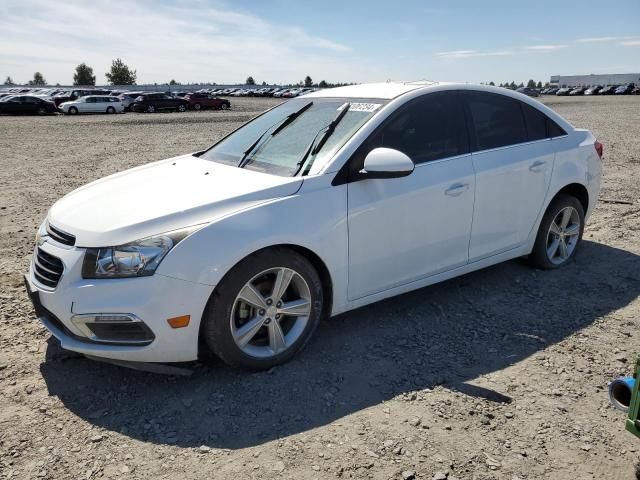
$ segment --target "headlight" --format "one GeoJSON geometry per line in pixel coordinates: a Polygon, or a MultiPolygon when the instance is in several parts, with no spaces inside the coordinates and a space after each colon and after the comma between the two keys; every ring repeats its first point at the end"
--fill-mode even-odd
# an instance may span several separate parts
{"type": "Polygon", "coordinates": [[[90,248],[86,249],[82,271],[82,275],[84,279],[99,278],[121,278],[147,276],[153,275],[162,260],[174,246],[191,233],[202,226],[193,227],[146,238],[124,245],[114,247],[90,248]]]}

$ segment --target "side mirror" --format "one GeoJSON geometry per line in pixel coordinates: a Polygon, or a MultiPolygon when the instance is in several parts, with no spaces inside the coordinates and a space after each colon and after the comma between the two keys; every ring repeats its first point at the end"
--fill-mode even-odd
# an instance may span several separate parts
{"type": "Polygon", "coordinates": [[[386,148],[377,148],[368,153],[364,161],[364,167],[359,173],[366,178],[376,179],[397,178],[407,176],[413,172],[415,165],[411,159],[405,154],[398,150],[386,148]]]}

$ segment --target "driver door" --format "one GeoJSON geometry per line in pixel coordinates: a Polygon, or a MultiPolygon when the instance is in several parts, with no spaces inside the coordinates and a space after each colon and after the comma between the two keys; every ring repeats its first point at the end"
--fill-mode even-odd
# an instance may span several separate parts
{"type": "Polygon", "coordinates": [[[352,180],[348,185],[349,274],[348,298],[354,300],[422,279],[467,264],[469,256],[469,247],[474,201],[475,178],[462,105],[456,92],[436,92],[413,100],[393,114],[360,148],[351,160],[350,167],[352,180]],[[394,148],[408,155],[416,165],[415,170],[407,177],[388,179],[357,179],[357,172],[362,168],[366,154],[376,147],[394,148]]]}

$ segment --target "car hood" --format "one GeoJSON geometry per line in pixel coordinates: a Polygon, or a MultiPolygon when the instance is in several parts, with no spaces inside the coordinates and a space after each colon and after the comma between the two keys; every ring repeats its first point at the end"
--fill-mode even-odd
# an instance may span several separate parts
{"type": "Polygon", "coordinates": [[[99,247],[120,245],[145,237],[186,227],[210,222],[216,219],[267,201],[295,194],[303,183],[300,177],[282,177],[225,165],[187,155],[142,166],[100,179],[68,194],[53,205],[46,218],[54,227],[76,236],[76,245],[80,247],[99,247]]]}

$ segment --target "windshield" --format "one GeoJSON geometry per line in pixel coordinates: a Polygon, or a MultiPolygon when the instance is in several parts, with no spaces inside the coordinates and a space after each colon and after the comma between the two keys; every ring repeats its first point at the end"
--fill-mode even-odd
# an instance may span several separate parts
{"type": "Polygon", "coordinates": [[[242,167],[282,176],[292,176],[300,172],[308,172],[310,163],[320,163],[328,159],[361,127],[368,121],[383,104],[384,100],[323,98],[307,98],[301,97],[283,103],[261,115],[243,126],[202,154],[201,158],[229,165],[239,166],[242,160],[242,167]],[[334,129],[318,149],[309,154],[308,150],[312,142],[317,142],[322,136],[323,132],[347,105],[347,111],[339,120],[334,129]],[[299,163],[306,157],[306,168],[301,171],[299,163]],[[301,112],[291,121],[287,121],[288,117],[297,112],[301,112]]]}

